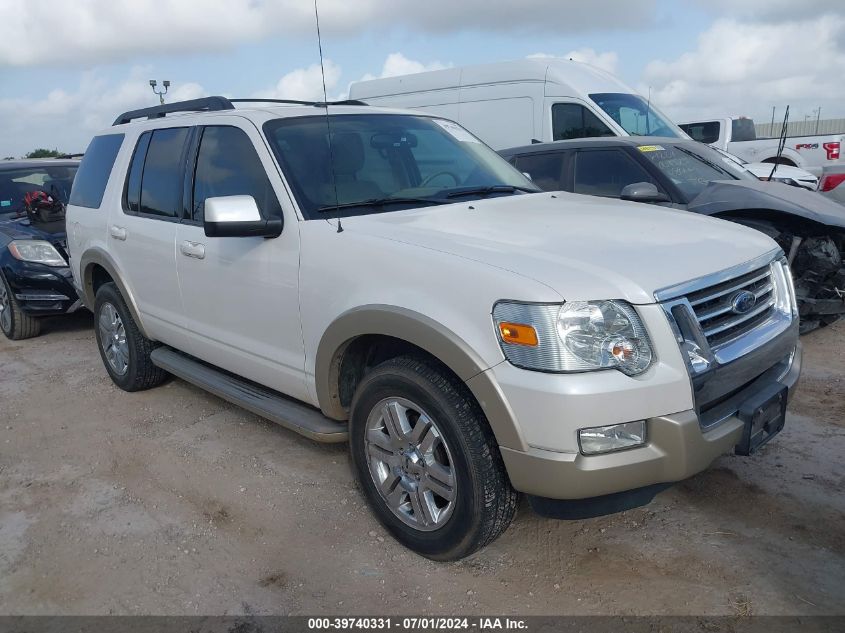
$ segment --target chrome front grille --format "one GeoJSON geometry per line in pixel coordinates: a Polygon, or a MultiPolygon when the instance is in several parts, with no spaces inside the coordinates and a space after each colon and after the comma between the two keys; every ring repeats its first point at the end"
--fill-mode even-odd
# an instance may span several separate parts
{"type": "Polygon", "coordinates": [[[741,265],[657,291],[655,297],[666,313],[692,376],[697,376],[734,361],[765,345],[797,323],[798,313],[789,270],[783,254],[778,250],[741,265]]]}
{"type": "Polygon", "coordinates": [[[768,265],[737,277],[690,293],[686,297],[704,336],[712,350],[746,333],[768,319],[775,307],[775,288],[771,269],[768,265]],[[745,298],[753,306],[741,312],[736,305],[737,298],[745,298]],[[751,303],[746,293],[753,295],[754,299],[751,303]]]}

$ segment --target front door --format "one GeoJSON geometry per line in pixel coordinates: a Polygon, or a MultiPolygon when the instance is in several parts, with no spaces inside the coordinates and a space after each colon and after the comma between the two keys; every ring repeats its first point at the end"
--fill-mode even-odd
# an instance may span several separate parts
{"type": "Polygon", "coordinates": [[[178,226],[176,240],[176,260],[186,320],[186,351],[210,363],[302,400],[308,399],[304,374],[304,349],[300,321],[298,290],[299,236],[297,219],[261,136],[251,123],[240,117],[225,117],[225,124],[201,128],[192,181],[185,179],[191,189],[191,216],[178,226]],[[264,217],[283,217],[284,224],[281,236],[271,239],[256,237],[206,237],[202,224],[204,203],[207,198],[232,195],[252,195],[264,217]]]}

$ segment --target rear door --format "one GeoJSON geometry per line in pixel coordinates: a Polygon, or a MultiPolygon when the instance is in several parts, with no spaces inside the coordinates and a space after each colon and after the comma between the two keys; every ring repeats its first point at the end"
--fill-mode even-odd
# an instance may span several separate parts
{"type": "Polygon", "coordinates": [[[222,124],[199,128],[195,154],[189,164],[189,175],[186,179],[186,205],[190,214],[177,228],[176,247],[177,267],[187,322],[186,351],[210,363],[302,400],[308,399],[304,374],[304,349],[299,314],[299,238],[297,218],[277,170],[262,138],[252,123],[240,117],[221,117],[222,124]],[[206,198],[250,194],[264,217],[284,217],[282,235],[272,239],[257,237],[205,237],[202,223],[206,198]]]}
{"type": "Polygon", "coordinates": [[[153,338],[177,347],[181,346],[184,321],[176,267],[175,246],[176,231],[182,212],[182,191],[187,143],[190,133],[190,127],[170,127],[143,132],[138,139],[129,167],[123,193],[122,208],[110,210],[108,231],[110,250],[127,284],[134,294],[147,333],[153,338]]]}

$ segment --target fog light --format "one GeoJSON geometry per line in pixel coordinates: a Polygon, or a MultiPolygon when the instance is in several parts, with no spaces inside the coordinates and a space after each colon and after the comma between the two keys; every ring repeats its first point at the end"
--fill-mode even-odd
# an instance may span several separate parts
{"type": "Polygon", "coordinates": [[[646,440],[646,421],[638,421],[606,426],[579,429],[579,442],[581,453],[585,455],[590,455],[621,450],[644,445],[646,440]]]}

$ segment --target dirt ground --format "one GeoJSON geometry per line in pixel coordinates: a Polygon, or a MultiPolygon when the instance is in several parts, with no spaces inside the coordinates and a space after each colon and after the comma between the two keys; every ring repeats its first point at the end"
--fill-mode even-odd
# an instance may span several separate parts
{"type": "Polygon", "coordinates": [[[753,458],[722,457],[706,472],[659,495],[649,506],[609,517],[568,522],[540,519],[524,503],[510,529],[495,543],[462,563],[438,564],[416,556],[395,543],[373,519],[353,481],[345,446],[320,446],[175,379],[151,392],[127,394],[111,385],[95,348],[89,313],[52,321],[42,337],[14,344],[0,336],[0,614],[668,614],[845,614],[845,323],[806,336],[803,381],[783,434],[753,458]]]}

